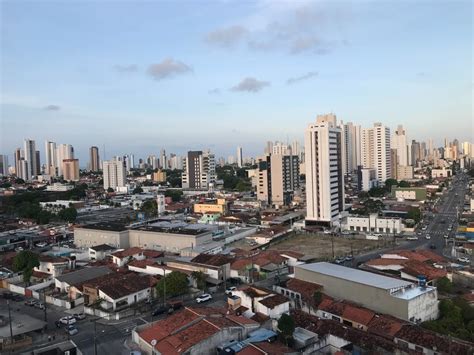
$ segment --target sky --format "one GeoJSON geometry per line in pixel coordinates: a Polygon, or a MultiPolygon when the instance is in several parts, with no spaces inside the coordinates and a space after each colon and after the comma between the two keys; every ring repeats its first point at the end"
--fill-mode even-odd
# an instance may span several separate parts
{"type": "Polygon", "coordinates": [[[243,156],[254,156],[261,153],[267,140],[302,141],[305,127],[315,120],[317,114],[332,112],[341,120],[369,127],[375,122],[382,122],[394,130],[399,123],[406,127],[409,138],[423,141],[432,138],[440,146],[444,138],[474,141],[472,104],[473,6],[471,1],[215,1],[81,1],[77,0],[47,1],[1,0],[0,5],[1,46],[0,81],[0,153],[10,155],[27,138],[35,139],[43,158],[44,140],[73,144],[82,166],[87,163],[87,149],[94,144],[105,150],[107,158],[120,154],[134,153],[136,157],[158,154],[161,148],[176,153],[209,148],[219,156],[235,155],[237,146],[243,146],[243,156]]]}

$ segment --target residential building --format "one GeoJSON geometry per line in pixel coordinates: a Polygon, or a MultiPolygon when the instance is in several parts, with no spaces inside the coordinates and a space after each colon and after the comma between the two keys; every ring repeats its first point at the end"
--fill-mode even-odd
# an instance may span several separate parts
{"type": "Polygon", "coordinates": [[[391,159],[390,136],[390,129],[380,123],[375,123],[374,127],[363,129],[361,136],[361,156],[362,166],[365,168],[372,168],[376,170],[376,174],[378,181],[382,184],[392,176],[391,169],[391,159]]]}
{"type": "Polygon", "coordinates": [[[426,187],[407,187],[409,188],[396,187],[392,186],[392,192],[391,190],[392,197],[399,199],[408,200],[424,201],[427,197],[427,191],[426,187]]]}
{"type": "Polygon", "coordinates": [[[400,218],[386,218],[380,217],[376,214],[372,214],[369,216],[356,216],[350,215],[346,217],[343,221],[343,229],[345,230],[369,233],[374,233],[379,234],[379,233],[392,235],[401,233],[403,229],[403,225],[400,218]]]}
{"type": "Polygon", "coordinates": [[[398,161],[398,165],[405,166],[409,166],[408,149],[408,143],[406,131],[402,125],[398,125],[397,129],[394,133],[391,140],[390,145],[391,143],[391,148],[396,150],[397,159],[398,161]]]}
{"type": "Polygon", "coordinates": [[[91,146],[89,150],[89,167],[90,171],[96,172],[100,170],[100,163],[99,152],[99,148],[95,146],[91,146]]]}
{"type": "Polygon", "coordinates": [[[279,319],[283,313],[289,314],[289,307],[290,303],[288,298],[280,294],[274,292],[270,290],[251,285],[241,287],[237,290],[232,292],[232,296],[228,303],[235,309],[239,308],[239,312],[248,318],[252,317],[256,314],[261,314],[272,319],[279,319]]]}
{"type": "Polygon", "coordinates": [[[6,155],[0,155],[0,176],[5,176],[9,175],[8,169],[9,167],[8,160],[8,156],[6,155]]]}
{"type": "Polygon", "coordinates": [[[358,189],[361,191],[368,191],[374,187],[376,187],[380,184],[376,176],[376,170],[372,168],[364,168],[361,166],[359,166],[358,171],[358,189]]]}
{"type": "Polygon", "coordinates": [[[431,177],[435,179],[436,178],[446,178],[451,176],[452,174],[452,169],[444,167],[440,168],[435,168],[431,169],[431,177]]]}
{"type": "Polygon", "coordinates": [[[27,171],[26,180],[30,180],[35,176],[40,175],[37,173],[37,169],[36,148],[35,141],[30,139],[25,139],[24,142],[24,160],[28,163],[27,167],[27,171]]]}
{"type": "Polygon", "coordinates": [[[221,198],[217,199],[217,200],[210,202],[199,203],[195,203],[193,206],[194,213],[198,213],[202,214],[209,213],[218,213],[222,215],[227,211],[227,204],[225,199],[221,198]]]}
{"type": "Polygon", "coordinates": [[[243,167],[243,162],[242,151],[242,147],[238,146],[240,147],[237,147],[237,164],[239,168],[243,167]]]}
{"type": "Polygon", "coordinates": [[[48,175],[53,176],[57,176],[58,172],[58,166],[57,151],[56,142],[46,141],[45,144],[45,173],[48,175]]]}
{"type": "Polygon", "coordinates": [[[20,148],[17,148],[14,153],[14,161],[15,173],[17,177],[22,178],[20,174],[21,174],[20,163],[21,158],[22,160],[22,152],[20,148]]]}
{"type": "Polygon", "coordinates": [[[39,255],[39,265],[33,269],[36,271],[52,275],[54,277],[61,275],[70,265],[70,263],[68,259],[60,257],[56,257],[47,255],[39,255]]]}
{"type": "Polygon", "coordinates": [[[325,294],[337,299],[342,299],[357,303],[372,310],[390,315],[410,322],[417,323],[437,319],[438,315],[438,301],[436,288],[364,271],[325,262],[295,266],[295,278],[301,280],[314,283],[323,286],[325,294]]]}
{"type": "Polygon", "coordinates": [[[53,183],[53,184],[46,186],[46,191],[51,191],[62,192],[71,190],[75,187],[72,185],[57,183],[53,183]]]}
{"type": "Polygon", "coordinates": [[[400,181],[403,180],[411,180],[413,179],[414,173],[413,166],[404,166],[398,165],[397,167],[396,176],[396,180],[400,181]]]}
{"type": "Polygon", "coordinates": [[[313,223],[330,225],[337,221],[340,212],[344,210],[344,187],[342,149],[342,136],[341,129],[335,126],[335,115],[318,116],[317,122],[309,125],[305,133],[306,196],[307,212],[307,216],[306,221],[308,225],[313,223]]]}
{"type": "Polygon", "coordinates": [[[136,247],[126,249],[117,251],[111,254],[113,263],[120,267],[124,266],[129,262],[133,260],[139,260],[137,261],[143,260],[145,259],[144,250],[140,248],[136,247]]]}
{"type": "Polygon", "coordinates": [[[102,276],[111,274],[114,272],[107,266],[100,266],[96,267],[86,267],[82,269],[75,271],[66,273],[59,276],[55,277],[55,287],[57,291],[68,293],[69,298],[72,300],[79,298],[82,294],[82,292],[77,292],[77,288],[75,286],[85,282],[96,278],[102,276]]]}
{"type": "Polygon", "coordinates": [[[126,183],[126,173],[125,168],[122,161],[116,160],[112,160],[108,161],[103,161],[103,182],[104,190],[111,188],[115,190],[125,187],[126,183]]]}
{"type": "Polygon", "coordinates": [[[275,155],[287,155],[292,154],[290,151],[291,147],[286,144],[276,141],[272,146],[272,150],[270,154],[275,155]]]}
{"type": "Polygon", "coordinates": [[[153,181],[160,183],[165,183],[167,180],[167,176],[166,171],[160,169],[156,172],[153,173],[153,181]]]}
{"type": "Polygon", "coordinates": [[[169,168],[168,164],[168,160],[165,149],[162,149],[160,153],[160,165],[161,169],[167,169],[169,168]]]}
{"type": "Polygon", "coordinates": [[[361,163],[361,129],[360,125],[355,125],[350,122],[343,125],[344,146],[345,158],[344,160],[345,164],[345,173],[351,173],[355,171],[361,163]]]}
{"type": "Polygon", "coordinates": [[[100,244],[90,247],[89,248],[89,260],[103,260],[108,256],[115,252],[117,248],[114,247],[107,244],[100,244]]]}
{"type": "Polygon", "coordinates": [[[216,174],[215,170],[216,166],[214,154],[209,151],[204,152],[200,151],[189,151],[187,155],[183,160],[182,187],[186,189],[204,189],[206,190],[213,186],[216,178],[216,174]]]}
{"type": "MultiPolygon", "coordinates": [[[[158,354],[177,354],[181,353],[192,355],[216,353],[216,348],[231,341],[244,341],[250,333],[260,327],[259,323],[241,316],[230,314],[223,308],[185,307],[185,309],[158,321],[137,327],[133,330],[132,339],[139,347],[142,353],[147,355],[158,354]]],[[[261,351],[255,354],[263,354],[261,351]]]]}
{"type": "Polygon", "coordinates": [[[57,158],[57,162],[58,176],[62,176],[63,174],[62,168],[63,166],[62,161],[68,159],[74,159],[74,148],[69,144],[59,144],[57,147],[57,155],[56,153],[57,158]]]}
{"type": "Polygon", "coordinates": [[[62,164],[62,171],[64,180],[69,181],[79,181],[80,177],[79,166],[79,160],[77,159],[63,159],[62,164]]]}

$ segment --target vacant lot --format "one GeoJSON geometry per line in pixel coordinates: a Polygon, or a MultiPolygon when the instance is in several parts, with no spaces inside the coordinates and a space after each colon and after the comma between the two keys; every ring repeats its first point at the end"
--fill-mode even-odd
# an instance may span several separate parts
{"type": "Polygon", "coordinates": [[[383,245],[383,241],[375,241],[343,237],[333,237],[333,241],[330,236],[326,235],[304,234],[298,234],[271,245],[269,249],[276,250],[292,250],[316,257],[322,259],[331,259],[333,246],[334,244],[334,256],[343,256],[351,254],[351,252],[355,255],[369,251],[383,245]]]}

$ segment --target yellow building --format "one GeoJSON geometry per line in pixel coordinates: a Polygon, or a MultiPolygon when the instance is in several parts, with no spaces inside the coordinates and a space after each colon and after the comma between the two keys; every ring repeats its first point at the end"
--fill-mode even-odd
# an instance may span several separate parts
{"type": "Polygon", "coordinates": [[[153,173],[153,181],[161,183],[162,182],[166,182],[166,172],[162,170],[158,170],[158,171],[153,173]]]}
{"type": "Polygon", "coordinates": [[[194,213],[198,213],[202,214],[209,213],[217,213],[224,214],[226,211],[226,203],[225,199],[216,199],[218,200],[214,203],[198,203],[194,204],[194,213]]]}

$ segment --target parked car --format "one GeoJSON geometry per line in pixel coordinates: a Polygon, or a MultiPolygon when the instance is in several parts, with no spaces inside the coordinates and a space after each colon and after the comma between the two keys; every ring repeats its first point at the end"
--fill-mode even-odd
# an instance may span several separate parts
{"type": "Polygon", "coordinates": [[[19,252],[24,250],[24,248],[22,247],[17,247],[16,249],[15,247],[15,251],[19,252]]]}
{"type": "Polygon", "coordinates": [[[82,320],[86,318],[86,315],[83,313],[75,313],[77,314],[73,314],[73,317],[77,320],[82,320]]]}
{"type": "Polygon", "coordinates": [[[410,236],[406,238],[408,239],[407,240],[411,241],[418,240],[418,237],[416,236],[410,236]]]}
{"type": "Polygon", "coordinates": [[[74,324],[75,324],[77,320],[73,317],[75,316],[66,316],[59,319],[59,321],[63,324],[69,325],[74,324]]]}
{"type": "Polygon", "coordinates": [[[212,296],[209,294],[205,293],[201,295],[196,298],[196,302],[199,303],[206,302],[212,299],[212,296]]]}
{"type": "Polygon", "coordinates": [[[43,248],[49,245],[47,244],[49,243],[44,242],[40,242],[36,244],[36,247],[43,248]]]}
{"type": "Polygon", "coordinates": [[[183,301],[179,300],[174,300],[176,301],[169,301],[168,303],[170,307],[174,310],[177,310],[183,307],[183,301]]]}
{"type": "Polygon", "coordinates": [[[232,292],[236,291],[238,289],[234,286],[232,286],[228,287],[225,291],[225,294],[228,295],[232,295],[232,292]]]}
{"type": "Polygon", "coordinates": [[[2,295],[3,298],[6,299],[12,299],[14,297],[13,293],[9,292],[4,292],[2,295]]]}
{"type": "Polygon", "coordinates": [[[78,329],[76,327],[72,325],[69,325],[65,327],[65,331],[71,335],[71,336],[76,334],[78,333],[78,329]]]}
{"type": "Polygon", "coordinates": [[[430,240],[431,238],[431,236],[427,234],[425,237],[425,239],[430,240]]]}
{"type": "Polygon", "coordinates": [[[335,259],[335,263],[340,264],[341,264],[345,262],[345,258],[343,257],[339,257],[335,259]]]}
{"type": "Polygon", "coordinates": [[[462,263],[469,263],[470,261],[470,259],[466,257],[460,257],[456,260],[462,263]]]}
{"type": "Polygon", "coordinates": [[[167,313],[171,313],[173,312],[173,308],[171,308],[167,305],[161,305],[153,311],[152,316],[156,316],[167,313]]]}
{"type": "Polygon", "coordinates": [[[24,304],[30,306],[34,306],[37,302],[37,300],[31,299],[27,300],[26,300],[24,304]]]}
{"type": "Polygon", "coordinates": [[[36,302],[34,305],[35,308],[38,308],[43,310],[45,309],[45,305],[41,302],[36,302]]]}
{"type": "Polygon", "coordinates": [[[353,256],[351,255],[349,255],[345,257],[345,261],[352,261],[353,260],[353,256]]]}

